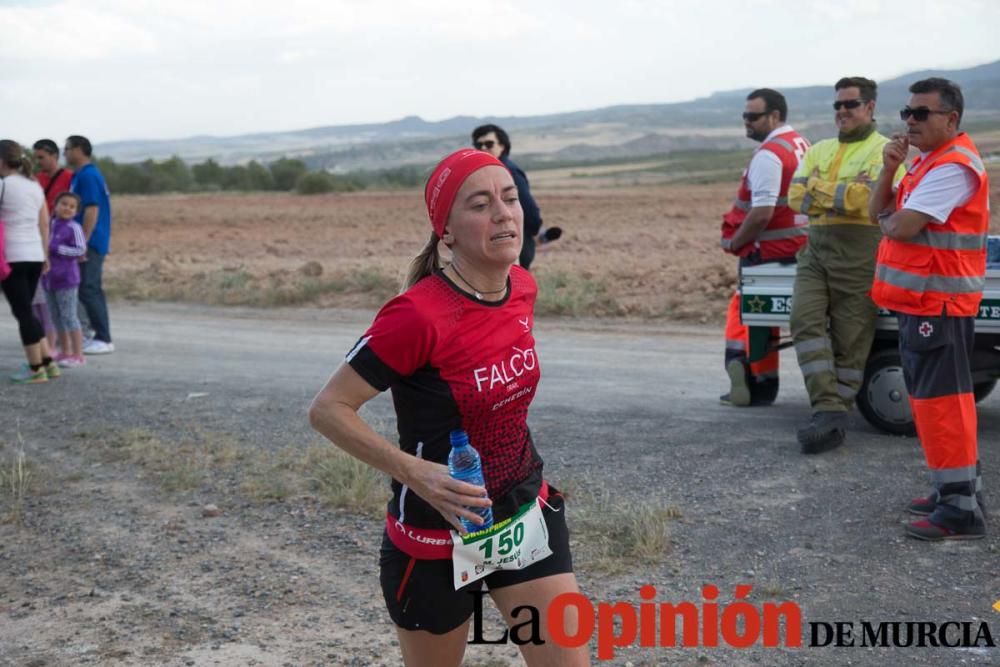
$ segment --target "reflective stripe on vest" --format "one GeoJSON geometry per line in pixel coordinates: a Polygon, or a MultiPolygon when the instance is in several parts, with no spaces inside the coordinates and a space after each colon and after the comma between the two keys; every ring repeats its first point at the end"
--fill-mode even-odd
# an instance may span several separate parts
{"type": "Polygon", "coordinates": [[[777,144],[781,146],[786,150],[792,153],[795,153],[795,149],[792,144],[780,137],[780,134],[778,137],[774,137],[769,141],[777,144]]]}
{"type": "Polygon", "coordinates": [[[987,247],[988,234],[967,234],[952,232],[932,232],[926,227],[919,233],[910,239],[910,243],[927,246],[940,250],[980,250],[987,247]]]}
{"type": "Polygon", "coordinates": [[[966,156],[970,161],[969,166],[980,176],[986,171],[983,163],[978,155],[962,146],[954,146],[945,151],[947,152],[956,151],[966,156]]]}
{"type": "Polygon", "coordinates": [[[956,294],[961,294],[981,292],[985,286],[985,276],[968,276],[954,277],[932,274],[925,276],[880,264],[876,270],[876,278],[892,286],[916,292],[938,292],[956,294]]]}

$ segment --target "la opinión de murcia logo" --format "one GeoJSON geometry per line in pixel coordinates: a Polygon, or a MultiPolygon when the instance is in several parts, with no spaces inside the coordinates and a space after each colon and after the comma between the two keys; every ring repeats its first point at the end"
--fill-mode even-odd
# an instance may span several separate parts
{"type": "MultiPolygon", "coordinates": [[[[716,586],[707,585],[702,588],[703,601],[699,604],[688,601],[676,603],[654,602],[657,592],[653,585],[639,588],[640,604],[621,602],[594,604],[581,593],[565,593],[555,597],[549,605],[545,616],[548,635],[556,644],[566,647],[579,647],[590,643],[596,634],[597,657],[602,660],[613,659],[616,649],[636,645],[647,648],[660,647],[709,647],[726,646],[744,649],[759,643],[767,647],[797,647],[802,645],[801,610],[796,602],[766,602],[758,608],[746,600],[753,588],[748,585],[736,585],[735,601],[721,607],[717,602],[719,591],[716,586]],[[570,632],[567,628],[566,618],[577,618],[576,628],[570,632]],[[678,624],[682,630],[678,638],[678,624]]],[[[482,598],[487,592],[475,591],[475,600],[472,644],[542,644],[538,608],[526,605],[514,609],[515,620],[526,613],[528,618],[504,630],[497,639],[484,638],[482,622],[482,598]]]]}
{"type": "MultiPolygon", "coordinates": [[[[616,649],[637,646],[643,648],[704,648],[725,647],[744,649],[754,646],[796,648],[805,646],[801,607],[793,601],[771,602],[755,605],[748,601],[753,586],[738,583],[734,590],[734,600],[726,604],[719,604],[719,588],[710,584],[702,587],[702,602],[655,602],[657,591],[653,585],[639,588],[640,603],[602,602],[595,604],[581,593],[565,593],[553,598],[545,613],[547,636],[558,645],[569,648],[587,645],[596,638],[597,657],[601,660],[614,659],[616,649]],[[575,618],[576,624],[566,622],[575,618]]],[[[896,647],[959,648],[996,647],[987,621],[863,621],[816,621],[808,623],[808,648],[896,647]]],[[[513,609],[514,623],[494,637],[486,637],[483,625],[483,598],[488,591],[469,591],[475,597],[472,644],[545,644],[541,631],[542,616],[536,607],[525,605],[513,609]]],[[[1000,613],[1000,600],[993,607],[1000,613]]]]}

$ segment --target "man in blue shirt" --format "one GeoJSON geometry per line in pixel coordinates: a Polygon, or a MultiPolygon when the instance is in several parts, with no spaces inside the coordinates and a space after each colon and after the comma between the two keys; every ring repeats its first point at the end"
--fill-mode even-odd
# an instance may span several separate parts
{"type": "Polygon", "coordinates": [[[74,135],[67,138],[64,150],[67,163],[75,170],[70,189],[80,197],[81,205],[76,220],[82,225],[87,243],[86,261],[81,265],[81,282],[79,288],[79,299],[94,330],[94,337],[84,345],[83,352],[87,354],[107,354],[115,351],[111,336],[106,300],[102,285],[102,278],[104,258],[110,250],[111,220],[110,194],[103,176],[92,161],[92,145],[86,137],[74,135]]]}

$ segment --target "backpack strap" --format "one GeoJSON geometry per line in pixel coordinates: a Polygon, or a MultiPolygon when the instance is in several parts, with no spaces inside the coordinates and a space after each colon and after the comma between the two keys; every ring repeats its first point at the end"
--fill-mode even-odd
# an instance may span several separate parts
{"type": "Polygon", "coordinates": [[[59,168],[55,174],[52,177],[47,185],[44,190],[44,194],[47,200],[50,192],[52,188],[55,184],[58,179],[64,171],[64,168],[59,168]]]}

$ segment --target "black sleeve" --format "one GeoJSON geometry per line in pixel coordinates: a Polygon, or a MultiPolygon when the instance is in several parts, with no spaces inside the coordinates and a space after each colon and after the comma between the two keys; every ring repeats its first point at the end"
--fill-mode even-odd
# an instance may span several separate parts
{"type": "Polygon", "coordinates": [[[394,383],[399,380],[401,376],[381,360],[369,346],[363,346],[349,358],[348,363],[365,381],[380,392],[385,391],[394,383]]]}

